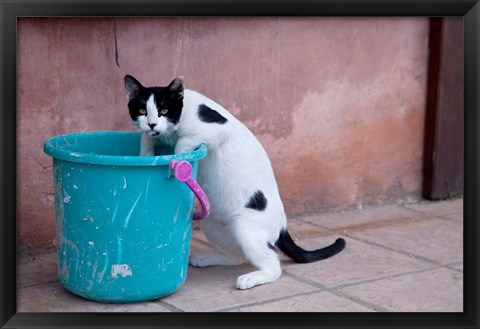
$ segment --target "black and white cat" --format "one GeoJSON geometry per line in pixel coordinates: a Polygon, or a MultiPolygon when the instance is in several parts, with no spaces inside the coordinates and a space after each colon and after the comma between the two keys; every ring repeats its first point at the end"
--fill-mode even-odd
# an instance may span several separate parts
{"type": "Polygon", "coordinates": [[[236,265],[248,261],[259,270],[237,277],[236,288],[245,289],[274,281],[281,276],[280,263],[274,245],[296,262],[307,263],[331,257],[341,251],[345,246],[345,241],[339,237],[334,244],[319,250],[307,251],[297,246],[287,231],[287,221],[275,178],[267,153],[252,132],[223,107],[207,97],[192,90],[184,89],[184,80],[182,76],[176,77],[167,87],[145,87],[132,76],[127,75],[124,80],[128,98],[128,106],[132,120],[142,132],[140,155],[153,155],[156,143],[170,143],[174,148],[176,154],[193,151],[202,143],[206,144],[209,154],[199,162],[198,181],[205,191],[211,203],[211,212],[208,218],[201,221],[202,229],[216,251],[211,253],[201,253],[190,255],[190,265],[201,267],[220,265],[236,265]]]}

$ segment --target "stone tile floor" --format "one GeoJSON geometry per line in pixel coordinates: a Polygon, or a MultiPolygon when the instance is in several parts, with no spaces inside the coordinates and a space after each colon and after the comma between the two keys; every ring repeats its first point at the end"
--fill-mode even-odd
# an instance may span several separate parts
{"type": "MultiPolygon", "coordinates": [[[[348,211],[322,213],[290,219],[289,230],[299,245],[305,248],[318,248],[331,243],[338,237],[343,237],[347,243],[346,249],[330,259],[310,264],[296,264],[281,255],[283,274],[276,282],[244,291],[237,290],[234,286],[237,277],[253,269],[248,265],[226,267],[190,268],[185,285],[175,293],[155,301],[131,304],[111,304],[94,302],[76,296],[63,289],[57,278],[56,253],[39,254],[35,259],[19,258],[17,270],[17,312],[213,312],[375,312],[463,312],[463,198],[449,201],[410,203],[372,207],[348,211]]],[[[192,252],[211,249],[202,232],[196,226],[192,235],[192,252]]]]}

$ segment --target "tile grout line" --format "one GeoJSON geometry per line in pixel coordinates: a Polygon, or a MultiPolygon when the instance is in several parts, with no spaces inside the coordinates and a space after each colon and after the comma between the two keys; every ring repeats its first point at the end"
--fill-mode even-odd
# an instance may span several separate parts
{"type": "MultiPolygon", "coordinates": [[[[460,224],[460,223],[463,224],[463,220],[462,222],[459,223],[456,219],[447,218],[447,216],[456,215],[457,215],[456,211],[455,213],[440,215],[442,216],[434,217],[442,220],[453,222],[456,222],[460,224]]],[[[463,215],[465,214],[461,213],[462,217],[464,217],[463,215]]]]}
{"type": "Polygon", "coordinates": [[[300,277],[292,273],[288,272],[288,269],[287,269],[283,271],[282,275],[284,275],[293,279],[301,283],[303,283],[314,287],[320,289],[319,291],[327,290],[328,288],[325,286],[319,283],[309,279],[300,277]]]}
{"type": "Polygon", "coordinates": [[[451,263],[445,265],[445,267],[451,270],[453,270],[463,274],[463,270],[453,267],[456,265],[463,264],[463,261],[460,261],[451,263]]]}
{"type": "MultiPolygon", "coordinates": [[[[385,227],[397,224],[400,222],[408,221],[412,222],[417,221],[422,221],[430,219],[435,217],[417,217],[413,218],[406,216],[408,217],[401,217],[393,219],[383,218],[385,219],[373,219],[365,223],[359,225],[359,226],[372,225],[376,228],[381,227],[385,227]],[[385,224],[383,225],[377,225],[379,224],[385,224]]],[[[307,220],[302,218],[299,218],[295,220],[298,221],[316,226],[323,229],[327,230],[333,233],[344,233],[346,227],[331,228],[323,225],[317,221],[312,220],[312,221],[307,220]]],[[[348,229],[354,230],[357,228],[354,226],[348,226],[348,229]]],[[[409,211],[413,211],[414,210],[406,209],[409,211]]]]}
{"type": "MultiPolygon", "coordinates": [[[[59,279],[55,279],[55,280],[44,282],[34,283],[22,286],[20,285],[17,286],[17,291],[21,289],[39,287],[46,286],[50,285],[54,283],[60,283],[60,281],[59,279]]],[[[63,288],[63,285],[62,286],[63,288]]]]}
{"type": "MultiPolygon", "coordinates": [[[[440,217],[447,216],[463,212],[463,210],[460,210],[441,212],[433,214],[429,214],[412,208],[409,208],[404,204],[401,205],[395,205],[398,207],[403,209],[414,213],[419,216],[414,218],[414,220],[421,221],[440,217]]],[[[307,216],[301,215],[299,216],[295,216],[290,219],[314,225],[331,231],[340,232],[336,229],[331,229],[316,223],[315,221],[309,221],[302,218],[307,216]]],[[[412,218],[408,217],[401,217],[394,219],[390,219],[384,218],[385,219],[380,219],[377,221],[386,224],[393,223],[391,224],[399,223],[396,221],[412,220],[412,218]]],[[[360,212],[360,213],[363,211],[356,210],[352,210],[351,213],[360,212]]],[[[348,214],[348,212],[343,212],[342,215],[348,214]]],[[[370,223],[374,224],[375,219],[370,223]]],[[[336,213],[334,212],[330,214],[336,215],[336,213]]],[[[443,219],[450,220],[452,219],[440,218],[443,219]]],[[[383,226],[388,226],[387,224],[383,226]]],[[[374,209],[375,207],[371,208],[374,209]]]]}
{"type": "Polygon", "coordinates": [[[399,206],[409,211],[413,211],[420,214],[424,216],[426,216],[422,218],[435,218],[445,216],[449,216],[454,214],[461,213],[463,214],[463,209],[461,210],[448,211],[435,213],[431,213],[425,214],[427,213],[411,208],[410,208],[404,205],[399,206]]]}
{"type": "Polygon", "coordinates": [[[348,283],[338,284],[326,289],[334,289],[336,290],[367,283],[370,283],[387,279],[395,278],[408,275],[426,272],[438,269],[444,268],[449,270],[453,270],[449,266],[455,265],[463,262],[461,260],[456,262],[449,263],[447,264],[434,266],[432,267],[404,272],[393,274],[386,275],[368,279],[348,283]]]}
{"type": "Polygon", "coordinates": [[[362,300],[358,298],[354,298],[350,296],[347,296],[330,287],[327,287],[316,282],[303,278],[299,277],[296,275],[287,272],[286,275],[298,281],[315,286],[317,286],[323,288],[323,289],[319,291],[325,291],[330,293],[338,297],[348,299],[357,304],[361,305],[370,309],[373,311],[386,311],[381,307],[362,300]]]}
{"type": "MultiPolygon", "coordinates": [[[[428,218],[434,218],[444,216],[449,216],[455,214],[462,213],[463,215],[464,210],[463,203],[461,209],[453,210],[448,210],[436,212],[435,211],[426,213],[423,211],[416,209],[408,207],[410,205],[421,205],[419,203],[415,203],[411,204],[403,204],[399,206],[407,210],[416,212],[425,216],[431,216],[428,218]]],[[[440,201],[432,201],[435,202],[442,202],[440,201]]]]}
{"type": "MultiPolygon", "coordinates": [[[[330,228],[309,222],[305,222],[311,224],[320,228],[328,231],[332,233],[341,234],[351,239],[365,243],[374,246],[393,252],[397,253],[422,261],[427,262],[433,265],[439,265],[438,263],[422,256],[404,251],[392,248],[366,239],[357,237],[345,232],[340,232],[330,228]]],[[[304,222],[306,221],[300,220],[304,222]]],[[[428,218],[431,219],[433,218],[428,218]]]]}
{"type": "Polygon", "coordinates": [[[386,310],[381,307],[355,297],[348,296],[340,292],[335,287],[327,287],[321,284],[314,281],[303,278],[288,272],[284,273],[291,278],[303,283],[318,287],[323,289],[318,292],[324,291],[328,292],[338,297],[350,300],[357,304],[361,305],[370,309],[374,311],[386,312],[386,310]]]}
{"type": "Polygon", "coordinates": [[[152,302],[167,309],[171,312],[186,312],[182,309],[178,308],[171,304],[162,300],[163,299],[159,299],[155,301],[152,302]]]}
{"type": "Polygon", "coordinates": [[[306,296],[321,292],[324,290],[319,289],[321,290],[315,290],[307,292],[300,293],[279,297],[270,299],[263,301],[252,303],[243,304],[225,308],[216,310],[212,311],[214,312],[227,312],[241,309],[242,308],[261,305],[267,304],[271,303],[301,296],[306,296]]]}
{"type": "Polygon", "coordinates": [[[364,300],[358,297],[351,296],[337,290],[328,290],[329,292],[338,297],[350,300],[358,304],[368,308],[372,310],[372,311],[381,312],[388,312],[388,310],[384,308],[379,305],[374,304],[364,300]]]}
{"type": "Polygon", "coordinates": [[[416,254],[407,252],[405,251],[392,248],[366,239],[356,237],[349,234],[344,234],[347,236],[352,239],[381,248],[393,252],[395,252],[414,259],[426,262],[432,265],[441,265],[436,262],[432,260],[416,254]]]}

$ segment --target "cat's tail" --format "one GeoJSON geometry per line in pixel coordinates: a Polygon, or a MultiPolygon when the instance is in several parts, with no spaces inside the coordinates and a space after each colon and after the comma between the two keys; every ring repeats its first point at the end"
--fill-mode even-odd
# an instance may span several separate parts
{"type": "Polygon", "coordinates": [[[343,250],[346,244],[345,240],[339,237],[334,243],[329,246],[319,249],[311,251],[305,250],[297,245],[295,243],[286,229],[281,229],[279,237],[275,244],[279,247],[281,251],[298,263],[308,263],[316,261],[325,259],[333,256],[343,250]]]}

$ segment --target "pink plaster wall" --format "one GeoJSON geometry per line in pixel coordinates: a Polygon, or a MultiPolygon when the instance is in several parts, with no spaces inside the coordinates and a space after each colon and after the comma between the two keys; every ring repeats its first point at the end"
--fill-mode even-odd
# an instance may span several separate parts
{"type": "Polygon", "coordinates": [[[185,75],[187,87],[199,91],[221,103],[253,130],[269,153],[287,211],[290,215],[366,203],[378,203],[420,195],[428,47],[428,18],[133,18],[105,19],[55,18],[20,18],[18,22],[17,137],[18,148],[17,161],[17,216],[20,253],[52,246],[55,229],[52,160],[42,152],[43,141],[52,136],[65,133],[98,130],[134,130],[127,111],[123,80],[125,74],[132,74],[147,85],[165,85],[176,75],[185,75]],[[119,64],[115,60],[115,24],[119,64]]]}

